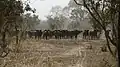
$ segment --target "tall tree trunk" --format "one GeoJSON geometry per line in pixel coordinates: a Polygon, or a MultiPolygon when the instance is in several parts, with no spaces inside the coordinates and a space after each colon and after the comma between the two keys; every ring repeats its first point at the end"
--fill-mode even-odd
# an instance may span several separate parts
{"type": "Polygon", "coordinates": [[[5,43],[6,31],[2,32],[2,43],[3,41],[2,47],[3,49],[7,47],[7,45],[5,43]]]}
{"type": "Polygon", "coordinates": [[[5,23],[3,14],[0,12],[0,32],[4,24],[5,23]]]}
{"type": "MultiPolygon", "coordinates": [[[[117,46],[118,52],[118,67],[120,67],[120,11],[118,17],[119,17],[118,20],[118,42],[117,46]]],[[[120,8],[120,5],[119,6],[120,8]]]]}
{"type": "Polygon", "coordinates": [[[119,2],[118,9],[119,9],[118,16],[118,41],[117,45],[118,53],[118,67],[120,67],[120,1],[117,2],[119,2]]]}
{"type": "Polygon", "coordinates": [[[18,44],[18,31],[16,25],[15,27],[15,31],[16,35],[15,33],[16,37],[16,44],[18,44]]]}

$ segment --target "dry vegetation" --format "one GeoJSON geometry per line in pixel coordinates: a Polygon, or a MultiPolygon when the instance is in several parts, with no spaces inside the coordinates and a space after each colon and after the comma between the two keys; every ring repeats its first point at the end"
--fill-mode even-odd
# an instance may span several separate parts
{"type": "MultiPolygon", "coordinates": [[[[101,40],[92,41],[80,40],[27,40],[23,42],[22,43],[21,51],[18,53],[11,52],[6,58],[0,58],[0,67],[116,67],[116,60],[111,56],[109,52],[101,52],[100,48],[104,43],[105,45],[105,41],[101,40]],[[86,47],[90,46],[88,45],[92,45],[92,49],[87,49],[86,47]]],[[[13,48],[13,44],[11,44],[12,46],[13,48]]]]}

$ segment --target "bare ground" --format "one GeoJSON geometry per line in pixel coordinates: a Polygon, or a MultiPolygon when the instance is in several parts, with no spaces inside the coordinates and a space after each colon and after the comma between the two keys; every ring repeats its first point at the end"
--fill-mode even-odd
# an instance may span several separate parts
{"type": "MultiPolygon", "coordinates": [[[[93,40],[89,41],[83,40],[56,40],[52,39],[54,40],[27,40],[23,42],[22,43],[21,51],[18,53],[11,52],[6,58],[0,58],[0,67],[116,67],[116,60],[111,56],[109,52],[101,52],[100,47],[104,45],[102,44],[105,44],[105,41],[103,40],[93,40]],[[91,45],[92,45],[92,49],[86,49],[91,45]]],[[[13,44],[12,45],[13,47],[13,44]]]]}

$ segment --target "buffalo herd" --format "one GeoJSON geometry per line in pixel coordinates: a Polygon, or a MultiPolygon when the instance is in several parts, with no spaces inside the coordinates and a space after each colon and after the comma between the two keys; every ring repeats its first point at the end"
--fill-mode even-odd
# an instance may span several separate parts
{"type": "Polygon", "coordinates": [[[58,39],[67,39],[69,38],[74,39],[72,38],[77,39],[78,34],[79,34],[83,31],[76,30],[72,31],[64,30],[52,30],[54,31],[48,30],[43,30],[45,31],[39,30],[35,30],[31,31],[27,31],[29,38],[33,38],[34,37],[36,39],[41,39],[41,38],[45,39],[49,39],[53,38],[58,39]]]}
{"type": "Polygon", "coordinates": [[[100,37],[101,31],[99,30],[82,30],[84,31],[80,30],[75,30],[71,31],[67,30],[42,30],[44,31],[40,30],[33,30],[29,31],[26,31],[27,34],[29,38],[42,39],[47,39],[45,40],[52,39],[77,39],[79,34],[82,34],[83,36],[82,35],[83,39],[88,39],[93,40],[101,38],[100,37]]]}

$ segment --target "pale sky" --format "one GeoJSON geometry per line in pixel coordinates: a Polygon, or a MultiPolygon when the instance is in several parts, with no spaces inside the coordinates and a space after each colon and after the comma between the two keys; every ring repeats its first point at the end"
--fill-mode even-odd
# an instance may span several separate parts
{"type": "Polygon", "coordinates": [[[62,7],[67,6],[70,0],[30,0],[31,2],[31,4],[30,4],[32,8],[36,8],[36,12],[38,16],[39,14],[40,19],[43,19],[44,21],[46,14],[47,16],[50,10],[53,6],[60,5],[62,7]]]}

